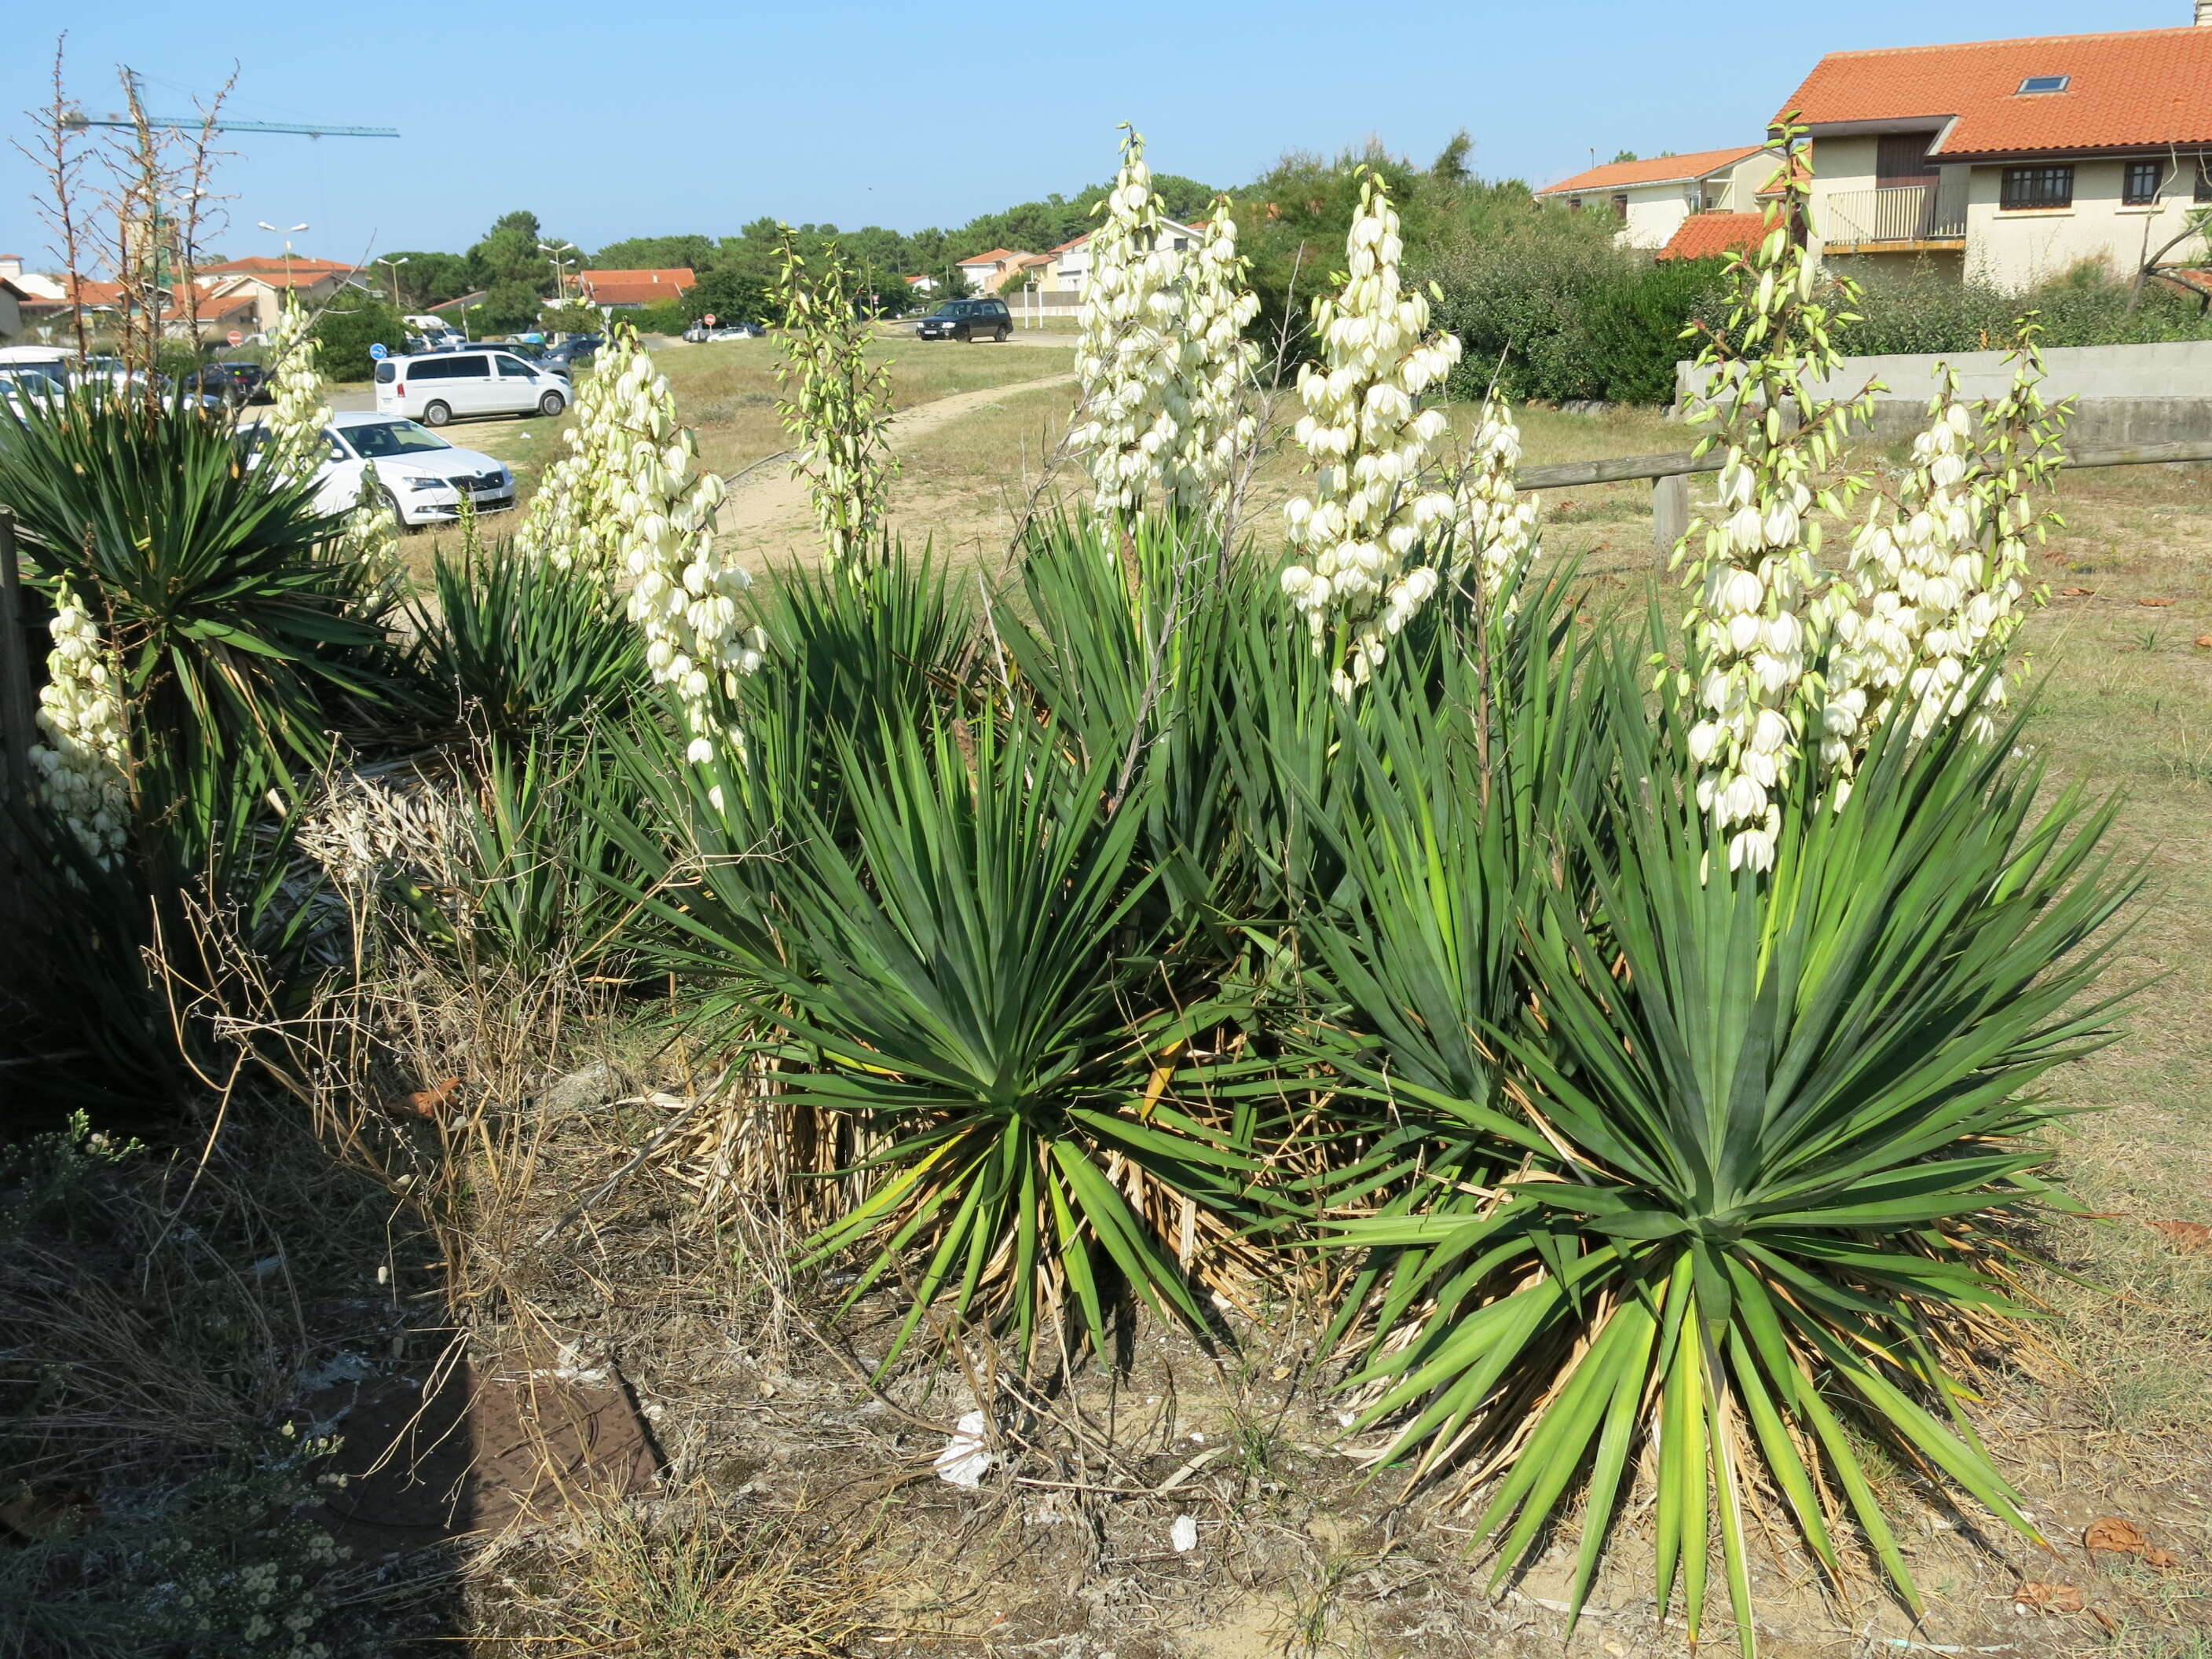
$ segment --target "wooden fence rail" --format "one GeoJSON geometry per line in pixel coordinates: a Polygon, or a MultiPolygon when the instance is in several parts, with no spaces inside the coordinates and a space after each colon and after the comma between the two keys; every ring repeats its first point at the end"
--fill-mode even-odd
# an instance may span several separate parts
{"type": "MultiPolygon", "coordinates": [[[[1668,554],[1687,530],[1689,475],[1718,471],[1724,459],[1717,448],[1699,457],[1683,452],[1613,458],[1525,467],[1514,475],[1515,489],[1529,491],[1588,487],[1609,483],[1649,479],[1654,483],[1654,544],[1658,551],[1668,554]]],[[[2212,440],[2194,440],[2165,443],[2084,448],[2068,452],[2061,465],[2072,468],[2212,461],[2212,440]]]]}

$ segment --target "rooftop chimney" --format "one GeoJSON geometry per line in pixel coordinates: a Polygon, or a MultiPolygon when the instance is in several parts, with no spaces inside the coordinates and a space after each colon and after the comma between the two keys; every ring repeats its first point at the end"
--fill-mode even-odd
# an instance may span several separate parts
{"type": "Polygon", "coordinates": [[[2197,27],[2212,26],[2212,0],[2195,0],[2193,21],[2197,27]]]}

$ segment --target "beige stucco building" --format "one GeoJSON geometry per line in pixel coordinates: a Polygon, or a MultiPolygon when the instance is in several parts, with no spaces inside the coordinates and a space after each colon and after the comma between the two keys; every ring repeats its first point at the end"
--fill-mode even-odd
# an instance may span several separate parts
{"type": "Polygon", "coordinates": [[[2018,291],[2087,264],[2124,276],[2152,263],[2183,269],[2212,257],[2199,238],[2171,246],[2193,210],[2212,204],[2212,5],[2199,4],[2199,27],[1831,53],[1783,106],[1813,137],[1813,232],[1825,264],[1858,273],[1915,264],[2018,291]]]}

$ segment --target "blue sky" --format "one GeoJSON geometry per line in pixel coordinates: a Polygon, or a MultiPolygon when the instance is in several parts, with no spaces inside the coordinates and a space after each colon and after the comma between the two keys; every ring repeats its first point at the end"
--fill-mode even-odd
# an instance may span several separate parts
{"type": "MultiPolygon", "coordinates": [[[[116,107],[115,64],[145,72],[157,113],[181,112],[239,66],[231,112],[241,118],[398,126],[400,141],[237,135],[219,179],[234,228],[216,243],[228,254],[277,251],[253,222],[310,222],[300,251],[353,259],[380,248],[464,248],[501,211],[528,207],[553,234],[592,247],[634,234],[731,231],[756,216],[915,229],[1082,185],[1110,173],[1119,120],[1141,128],[1155,167],[1228,186],[1246,181],[1286,149],[1331,151],[1376,134],[1391,149],[1425,161],[1462,125],[1474,136],[1478,171],[1544,183],[1618,151],[1696,150],[1747,140],[1826,50],[2186,24],[2190,0],[1967,0],[1692,8],[1589,0],[1559,3],[1211,0],[884,8],[821,0],[735,6],[676,0],[634,9],[560,0],[391,9],[279,5],[243,13],[111,0],[78,13],[68,41],[70,86],[87,109],[116,107]]],[[[34,216],[40,175],[13,150],[0,152],[0,247],[47,264],[51,237],[34,216]]],[[[45,102],[48,66],[34,31],[18,21],[0,71],[11,137],[27,136],[19,112],[45,102]]]]}

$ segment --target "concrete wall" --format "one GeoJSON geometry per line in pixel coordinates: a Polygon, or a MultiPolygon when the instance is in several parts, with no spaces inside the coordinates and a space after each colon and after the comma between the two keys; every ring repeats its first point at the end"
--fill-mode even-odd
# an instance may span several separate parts
{"type": "MultiPolygon", "coordinates": [[[[2041,390],[2051,403],[2072,395],[2080,401],[2068,429],[2069,442],[2086,445],[2114,445],[2212,439],[2212,340],[2136,345],[2051,349],[2045,353],[2048,374],[2041,390]]],[[[1883,439],[1905,438],[1922,428],[1937,364],[1947,362],[1959,373],[1961,398],[2002,397],[2011,383],[2012,370],[2002,351],[1878,356],[1847,358],[1838,376],[1814,384],[1817,395],[1838,398],[1855,396],[1874,379],[1886,388],[1876,393],[1875,430],[1883,439]]],[[[1699,380],[1692,364],[1677,363],[1677,409],[1699,380]]]]}

